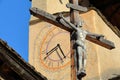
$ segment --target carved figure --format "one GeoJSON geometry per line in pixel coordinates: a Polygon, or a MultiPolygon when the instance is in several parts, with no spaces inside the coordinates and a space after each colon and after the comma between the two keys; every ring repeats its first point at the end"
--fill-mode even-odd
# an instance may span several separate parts
{"type": "Polygon", "coordinates": [[[75,49],[75,53],[74,57],[77,71],[77,75],[78,77],[82,77],[86,75],[85,69],[86,63],[86,51],[85,40],[87,33],[87,31],[86,31],[81,28],[82,24],[82,22],[78,22],[80,23],[75,26],[74,24],[73,24],[69,22],[61,15],[59,15],[59,19],[62,18],[73,30],[73,34],[75,37],[74,47],[75,49]]]}

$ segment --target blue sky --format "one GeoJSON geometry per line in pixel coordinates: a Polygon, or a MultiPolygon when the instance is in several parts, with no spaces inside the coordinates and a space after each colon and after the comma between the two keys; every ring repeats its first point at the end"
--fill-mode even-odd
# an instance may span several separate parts
{"type": "Polygon", "coordinates": [[[24,61],[28,61],[28,45],[29,25],[30,16],[29,9],[31,6],[31,2],[28,0],[0,0],[0,38],[7,42],[9,46],[10,46],[17,52],[26,60],[24,61]]]}

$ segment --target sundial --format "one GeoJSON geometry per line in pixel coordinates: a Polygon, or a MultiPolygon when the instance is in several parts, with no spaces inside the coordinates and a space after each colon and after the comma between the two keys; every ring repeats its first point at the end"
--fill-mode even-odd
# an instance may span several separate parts
{"type": "MultiPolygon", "coordinates": [[[[67,70],[67,66],[70,65],[70,60],[71,62],[71,71],[73,71],[69,73],[71,73],[71,80],[81,80],[83,76],[84,77],[87,73],[85,73],[85,75],[81,76],[81,72],[79,76],[78,72],[80,71],[79,69],[82,64],[84,57],[82,56],[78,58],[74,55],[78,55],[78,54],[80,51],[83,55],[86,52],[82,51],[84,48],[82,47],[86,44],[81,45],[83,43],[84,43],[84,39],[86,39],[90,41],[108,49],[112,49],[115,48],[114,45],[114,43],[108,40],[104,39],[104,36],[102,35],[94,34],[84,30],[83,28],[82,30],[82,20],[79,15],[79,11],[83,11],[83,12],[87,11],[87,8],[82,6],[78,5],[78,0],[70,0],[68,4],[67,5],[68,8],[70,8],[70,21],[64,17],[64,16],[60,14],[59,16],[55,16],[37,8],[34,8],[36,7],[30,9],[32,15],[44,20],[56,26],[50,26],[47,31],[42,30],[42,32],[40,33],[44,34],[44,37],[40,38],[42,39],[42,41],[40,49],[40,55],[41,67],[42,65],[45,70],[46,68],[46,73],[48,73],[48,75],[54,74],[54,73],[58,74],[60,71],[60,70],[64,68],[64,70],[61,74],[61,76],[59,80],[68,80],[67,74],[63,74],[65,70],[66,72],[67,70]],[[79,48],[81,48],[81,50],[79,49],[77,49],[78,47],[79,46],[75,47],[74,46],[77,40],[79,44],[79,40],[82,40],[83,38],[83,42],[81,43],[80,44],[79,48]],[[82,38],[78,39],[76,39],[77,37],[76,38],[78,32],[80,32],[80,37],[82,38]],[[62,37],[70,34],[71,35],[70,37],[66,37],[64,41],[62,37]],[[64,42],[68,40],[71,42],[64,42]],[[76,34],[73,36],[74,32],[76,34]],[[60,28],[56,28],[57,25],[57,27],[59,27],[60,28]],[[77,33],[77,29],[79,30],[77,33]],[[71,49],[70,47],[71,45],[71,49]],[[50,72],[51,70],[51,74],[50,72]]],[[[56,80],[56,79],[55,75],[54,78],[48,80],[56,80]]]]}

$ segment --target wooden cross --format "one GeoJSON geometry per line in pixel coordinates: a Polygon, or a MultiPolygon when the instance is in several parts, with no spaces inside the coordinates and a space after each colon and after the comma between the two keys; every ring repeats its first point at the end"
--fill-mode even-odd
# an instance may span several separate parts
{"type": "MultiPolygon", "coordinates": [[[[45,21],[57,26],[58,27],[59,27],[66,30],[70,32],[71,32],[74,30],[70,27],[71,26],[67,24],[63,19],[57,20],[58,17],[48,13],[47,12],[34,7],[30,9],[30,11],[32,15],[44,20],[45,21]]],[[[69,4],[66,6],[70,8],[70,22],[74,24],[75,25],[80,21],[79,14],[79,10],[87,11],[85,10],[87,9],[78,5],[78,0],[69,0],[70,4],[69,4]]],[[[86,39],[90,41],[99,45],[108,49],[112,49],[115,48],[114,43],[108,40],[104,39],[104,37],[101,37],[97,36],[97,33],[96,36],[93,36],[88,33],[86,37],[86,39]]],[[[72,56],[71,62],[72,62],[71,70],[72,72],[71,71],[72,75],[72,80],[77,80],[76,73],[75,65],[74,56],[74,50],[72,47],[71,57],[72,56]]],[[[73,48],[73,40],[75,39],[71,39],[71,45],[73,48]]],[[[81,80],[83,78],[79,79],[81,80]]]]}
{"type": "MultiPolygon", "coordinates": [[[[76,68],[74,56],[75,56],[75,51],[74,48],[71,52],[71,74],[72,72],[71,76],[72,80],[77,80],[76,68]]],[[[78,23],[80,20],[79,13],[80,12],[71,8],[70,9],[70,22],[76,25],[80,24],[78,23]]],[[[69,2],[75,5],[78,5],[78,0],[69,0],[69,2]]],[[[71,39],[71,45],[73,48],[74,44],[73,43],[74,39],[71,39]]]]}
{"type": "MultiPolygon", "coordinates": [[[[72,72],[71,76],[72,80],[77,80],[76,68],[74,56],[75,56],[75,55],[74,51],[75,52],[74,48],[71,52],[71,74],[72,72]]],[[[75,10],[71,8],[70,9],[70,22],[77,25],[80,17],[79,16],[79,11],[75,10]]],[[[78,5],[78,0],[69,0],[69,2],[74,4],[77,5],[78,5]]],[[[73,45],[72,41],[74,41],[74,39],[71,39],[71,44],[72,48],[74,44],[73,45]]]]}

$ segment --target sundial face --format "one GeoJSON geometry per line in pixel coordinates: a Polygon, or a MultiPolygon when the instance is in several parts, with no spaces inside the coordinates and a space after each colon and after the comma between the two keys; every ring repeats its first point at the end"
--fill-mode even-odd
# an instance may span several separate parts
{"type": "Polygon", "coordinates": [[[68,79],[70,80],[71,76],[70,76],[71,71],[70,64],[71,66],[70,51],[70,33],[56,26],[52,25],[48,23],[43,22],[43,23],[39,25],[41,26],[38,34],[37,35],[35,40],[34,41],[34,52],[32,53],[37,53],[37,56],[33,58],[38,58],[37,65],[38,71],[44,75],[44,76],[48,78],[48,80],[68,80],[68,79]]]}
{"type": "Polygon", "coordinates": [[[55,27],[54,27],[50,29],[49,29],[45,36],[44,37],[42,41],[42,43],[40,49],[40,54],[41,52],[40,56],[40,60],[42,65],[48,69],[53,70],[55,70],[63,68],[70,64],[70,51],[69,44],[70,46],[69,39],[70,41],[69,34],[69,33],[59,28],[55,27]]]}

